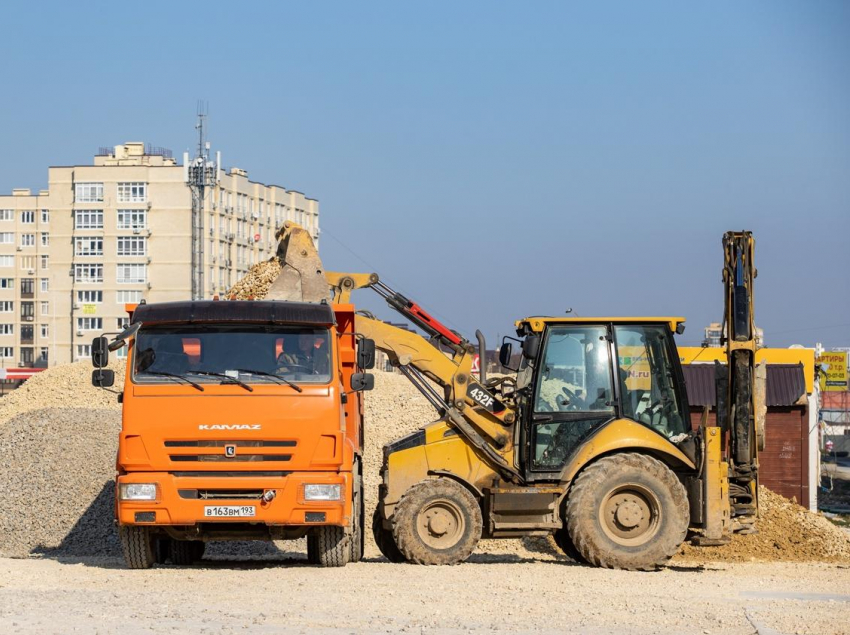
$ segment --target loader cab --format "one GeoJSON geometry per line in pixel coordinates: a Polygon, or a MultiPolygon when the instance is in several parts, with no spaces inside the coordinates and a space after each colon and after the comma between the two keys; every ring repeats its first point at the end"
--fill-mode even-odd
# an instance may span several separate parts
{"type": "Polygon", "coordinates": [[[613,421],[626,419],[639,423],[674,443],[681,441],[691,429],[683,377],[673,334],[682,330],[683,318],[590,318],[530,318],[517,323],[518,334],[524,337],[523,360],[518,375],[519,402],[522,424],[519,431],[520,464],[528,481],[558,480],[563,469],[572,456],[586,441],[613,421]]]}

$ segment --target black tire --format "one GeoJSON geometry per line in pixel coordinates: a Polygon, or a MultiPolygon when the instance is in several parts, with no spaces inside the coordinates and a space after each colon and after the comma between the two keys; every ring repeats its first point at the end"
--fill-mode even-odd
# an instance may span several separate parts
{"type": "Polygon", "coordinates": [[[558,547],[563,551],[566,556],[575,562],[581,564],[587,564],[587,561],[581,554],[575,546],[565,526],[554,533],[554,540],[558,547]]]}
{"type": "Polygon", "coordinates": [[[399,550],[395,542],[391,531],[384,528],[382,521],[382,515],[379,507],[374,510],[372,521],[372,530],[374,539],[377,546],[382,555],[392,563],[401,563],[406,562],[406,558],[399,550]]]}
{"type": "Polygon", "coordinates": [[[119,526],[119,535],[126,564],[131,569],[148,569],[156,562],[156,555],[154,540],[148,527],[130,526],[119,526]]]}
{"type": "Polygon", "coordinates": [[[580,555],[589,563],[599,567],[633,570],[652,570],[664,564],[676,553],[686,537],[689,519],[689,505],[685,488],[673,472],[660,461],[643,454],[623,453],[603,458],[586,468],[577,478],[568,495],[566,510],[567,531],[580,555]]]}
{"type": "Polygon", "coordinates": [[[307,538],[308,556],[308,561],[312,564],[323,567],[343,567],[349,562],[351,555],[351,548],[350,543],[353,536],[342,526],[317,526],[307,538]]]}
{"type": "Polygon", "coordinates": [[[396,507],[391,520],[393,538],[398,549],[407,561],[419,564],[436,565],[451,565],[463,562],[472,554],[482,534],[482,514],[477,500],[464,486],[450,479],[440,478],[421,482],[413,486],[404,494],[396,507]]]}
{"type": "Polygon", "coordinates": [[[171,560],[173,564],[183,566],[193,564],[202,558],[205,551],[205,543],[202,541],[180,540],[172,540],[171,545],[171,560]]]}
{"type": "Polygon", "coordinates": [[[360,463],[356,462],[353,483],[352,511],[353,525],[351,529],[350,551],[349,562],[353,563],[360,562],[364,553],[364,530],[365,524],[364,491],[360,463]]]}

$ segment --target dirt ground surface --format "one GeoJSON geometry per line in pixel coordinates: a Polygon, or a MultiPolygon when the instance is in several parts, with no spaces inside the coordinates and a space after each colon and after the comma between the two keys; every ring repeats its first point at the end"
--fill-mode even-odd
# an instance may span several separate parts
{"type": "Polygon", "coordinates": [[[414,632],[418,633],[523,632],[666,634],[709,633],[774,635],[778,633],[825,635],[850,632],[850,569],[840,565],[772,563],[687,565],[648,573],[602,570],[568,563],[479,555],[455,567],[424,567],[373,560],[335,569],[309,568],[301,555],[284,554],[268,560],[206,559],[194,567],[160,566],[150,570],[130,571],[116,558],[48,559],[0,559],[0,632],[7,634],[60,633],[308,633],[414,632]]]}

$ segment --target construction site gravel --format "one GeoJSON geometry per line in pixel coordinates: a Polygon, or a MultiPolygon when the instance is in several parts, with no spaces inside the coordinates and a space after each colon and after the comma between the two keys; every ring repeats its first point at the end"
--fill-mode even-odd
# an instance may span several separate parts
{"type": "MultiPolygon", "coordinates": [[[[337,571],[307,567],[305,541],[266,543],[218,543],[211,546],[201,564],[191,568],[162,565],[148,571],[125,571],[113,522],[113,479],[121,411],[115,394],[90,386],[91,365],[81,362],[45,370],[0,403],[0,558],[0,608],[0,632],[17,633],[117,630],[128,632],[231,632],[248,628],[253,632],[362,632],[415,629],[428,632],[525,631],[670,633],[691,632],[751,632],[845,633],[850,631],[850,539],[826,519],[764,489],[758,535],[736,536],[730,545],[710,548],[683,547],[670,566],[652,574],[599,570],[574,564],[548,539],[482,541],[469,562],[455,567],[424,568],[386,563],[367,534],[366,561],[337,571]],[[697,607],[692,600],[697,592],[704,597],[697,607]],[[61,629],[55,616],[64,615],[61,629]]],[[[382,446],[436,418],[436,412],[400,374],[377,372],[375,389],[366,394],[366,446],[364,459],[368,518],[375,504],[382,446]]],[[[261,298],[276,273],[276,262],[255,267],[250,284],[235,289],[237,296],[261,298]]],[[[123,363],[115,360],[116,392],[123,386],[123,363]]]]}

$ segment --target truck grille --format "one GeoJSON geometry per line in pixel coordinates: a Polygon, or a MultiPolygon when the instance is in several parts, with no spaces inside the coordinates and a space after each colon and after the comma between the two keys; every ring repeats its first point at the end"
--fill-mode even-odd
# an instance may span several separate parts
{"type": "Polygon", "coordinates": [[[238,490],[216,489],[180,489],[178,492],[181,498],[188,499],[215,500],[256,500],[261,498],[264,492],[262,489],[238,490]]]}
{"type": "Polygon", "coordinates": [[[170,454],[169,459],[174,462],[224,462],[233,463],[256,462],[285,462],[291,459],[292,454],[276,454],[261,451],[277,448],[294,448],[298,443],[294,440],[232,440],[204,439],[202,440],[166,440],[163,445],[167,448],[197,448],[202,452],[183,454],[170,454]],[[236,448],[237,452],[234,456],[227,456],[224,449],[228,446],[236,448]],[[245,452],[246,448],[261,450],[256,452],[245,452]]]}

